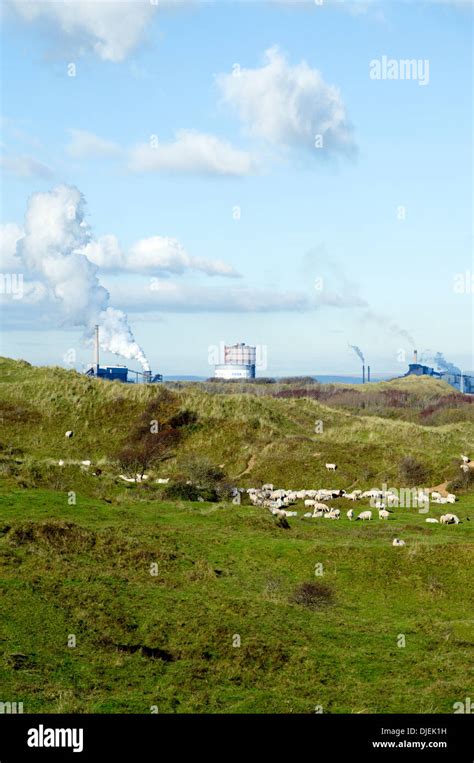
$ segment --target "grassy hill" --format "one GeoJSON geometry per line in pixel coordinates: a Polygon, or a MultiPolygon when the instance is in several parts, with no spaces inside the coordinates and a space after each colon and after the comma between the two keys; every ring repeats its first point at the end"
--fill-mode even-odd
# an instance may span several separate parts
{"type": "MultiPolygon", "coordinates": [[[[192,413],[173,456],[150,471],[150,484],[127,485],[120,480],[116,454],[145,413],[158,406],[163,387],[109,383],[57,368],[38,368],[4,358],[0,362],[0,584],[0,680],[4,697],[24,702],[25,712],[149,712],[157,705],[159,712],[313,712],[320,706],[325,713],[410,712],[452,712],[452,704],[472,695],[468,673],[473,651],[472,531],[474,515],[474,492],[467,483],[454,510],[464,522],[456,526],[427,525],[416,509],[398,509],[387,522],[352,523],[344,516],[337,522],[290,518],[290,529],[279,528],[268,511],[244,505],[166,500],[154,476],[179,476],[190,453],[223,465],[230,482],[251,487],[267,481],[289,488],[403,486],[400,463],[408,455],[417,461],[431,486],[459,475],[459,454],[474,452],[472,406],[443,383],[433,379],[406,379],[370,385],[368,389],[313,385],[252,385],[172,384],[181,409],[192,413]],[[437,405],[448,421],[426,426],[418,414],[437,405]],[[324,465],[329,461],[338,463],[337,473],[328,475],[324,465]],[[405,548],[392,548],[393,537],[404,538],[405,548]],[[83,459],[92,459],[91,469],[80,468],[83,459]],[[68,441],[63,434],[71,428],[76,434],[68,441]],[[96,478],[91,472],[99,464],[103,472],[96,478]]],[[[445,507],[431,507],[431,516],[439,517],[445,507]]],[[[335,502],[346,511],[347,500],[335,502]]]]}
{"type": "MultiPolygon", "coordinates": [[[[474,424],[469,419],[431,426],[381,415],[379,402],[374,415],[365,405],[364,397],[402,386],[407,396],[402,411],[415,408],[422,400],[431,402],[456,394],[448,385],[438,380],[408,378],[370,385],[370,389],[353,393],[362,399],[354,411],[343,408],[307,396],[275,397],[273,385],[250,385],[250,391],[242,392],[229,384],[225,393],[216,392],[211,385],[181,384],[176,391],[183,407],[196,415],[196,422],[187,429],[187,435],[175,457],[161,466],[160,475],[171,476],[179,470],[180,458],[189,453],[204,455],[224,467],[229,477],[243,486],[254,486],[270,480],[286,487],[306,487],[328,483],[325,462],[337,462],[338,470],[331,483],[336,487],[371,487],[384,481],[397,487],[400,482],[399,464],[404,457],[411,456],[422,463],[428,484],[435,485],[459,474],[459,455],[474,450],[474,424]]],[[[56,368],[34,368],[24,363],[3,359],[0,363],[0,444],[5,474],[12,454],[18,466],[13,472],[29,471],[34,466],[37,473],[61,459],[72,461],[91,459],[105,468],[104,481],[108,474],[117,475],[112,459],[122,443],[126,443],[131,429],[147,405],[159,396],[161,389],[153,385],[126,385],[88,378],[75,372],[56,368]],[[75,438],[65,441],[65,430],[74,430],[75,438]]],[[[285,385],[285,394],[302,392],[285,385]]],[[[466,404],[469,415],[474,406],[466,404]]]]}

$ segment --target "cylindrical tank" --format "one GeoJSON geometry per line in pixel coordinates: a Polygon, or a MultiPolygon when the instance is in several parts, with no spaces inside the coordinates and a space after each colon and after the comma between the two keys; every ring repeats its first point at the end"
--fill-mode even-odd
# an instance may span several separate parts
{"type": "Polygon", "coordinates": [[[248,346],[243,343],[239,343],[231,346],[225,346],[224,351],[224,363],[228,364],[246,366],[251,366],[256,364],[256,347],[248,346]]]}

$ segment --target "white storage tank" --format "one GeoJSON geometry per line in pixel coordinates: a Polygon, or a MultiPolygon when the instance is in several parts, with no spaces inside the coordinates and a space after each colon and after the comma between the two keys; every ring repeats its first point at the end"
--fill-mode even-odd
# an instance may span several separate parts
{"type": "Polygon", "coordinates": [[[255,378],[256,359],[256,347],[249,346],[244,343],[240,343],[230,346],[224,346],[224,363],[215,366],[215,378],[230,379],[251,379],[255,378]]]}

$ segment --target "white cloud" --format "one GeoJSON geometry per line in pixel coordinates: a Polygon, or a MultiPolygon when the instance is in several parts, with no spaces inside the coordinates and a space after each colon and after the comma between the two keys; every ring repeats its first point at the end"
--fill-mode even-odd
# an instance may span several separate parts
{"type": "Polygon", "coordinates": [[[49,24],[75,45],[80,52],[92,51],[101,59],[113,62],[119,62],[125,59],[136,47],[144,36],[158,5],[147,0],[68,0],[64,2],[53,2],[49,0],[8,0],[8,3],[23,21],[30,23],[39,22],[49,24]]]}
{"type": "Polygon", "coordinates": [[[87,244],[81,251],[93,263],[99,267],[101,271],[138,273],[155,275],[182,274],[188,271],[198,271],[210,276],[240,277],[232,266],[220,260],[211,260],[190,256],[178,240],[170,237],[156,236],[149,237],[138,240],[126,253],[121,250],[118,240],[115,236],[109,234],[87,244]]]}
{"type": "Polygon", "coordinates": [[[256,163],[253,157],[247,152],[233,147],[230,143],[215,136],[198,132],[193,130],[182,129],[178,131],[174,141],[167,143],[158,143],[156,148],[149,144],[138,145],[131,149],[129,167],[132,171],[139,172],[153,171],[158,172],[181,173],[194,173],[208,175],[221,175],[242,176],[251,174],[257,171],[256,163]]]}
{"type": "Polygon", "coordinates": [[[44,179],[50,179],[54,173],[49,167],[32,157],[27,155],[11,155],[0,157],[0,164],[5,170],[22,179],[34,177],[38,177],[44,179]]]}
{"type": "Polygon", "coordinates": [[[121,148],[115,143],[101,138],[92,133],[83,130],[75,129],[70,129],[71,141],[65,150],[75,158],[89,158],[112,157],[121,153],[121,148]]]}
{"type": "Polygon", "coordinates": [[[316,135],[323,135],[323,147],[332,151],[349,152],[354,149],[352,130],[348,120],[345,107],[337,87],[325,83],[320,72],[303,61],[297,65],[291,67],[277,47],[267,49],[265,55],[266,63],[260,68],[235,70],[232,74],[221,74],[215,79],[222,95],[223,102],[233,109],[241,120],[247,133],[281,148],[290,147],[304,148],[315,152],[314,144],[316,135]]]}
{"type": "Polygon", "coordinates": [[[21,265],[21,261],[16,255],[17,242],[22,238],[24,234],[22,229],[18,225],[11,223],[0,225],[0,269],[4,272],[12,271],[17,272],[21,265]]]}
{"type": "Polygon", "coordinates": [[[152,279],[148,284],[137,285],[127,288],[119,284],[108,284],[115,303],[119,306],[126,304],[128,310],[135,312],[218,313],[267,312],[269,313],[303,311],[313,308],[311,301],[305,293],[288,291],[278,292],[272,289],[243,288],[213,288],[182,285],[165,280],[152,279]]]}

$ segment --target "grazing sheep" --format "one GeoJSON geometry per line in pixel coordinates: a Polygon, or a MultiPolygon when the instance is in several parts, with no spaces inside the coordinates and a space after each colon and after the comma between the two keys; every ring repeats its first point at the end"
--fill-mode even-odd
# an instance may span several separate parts
{"type": "Polygon", "coordinates": [[[331,510],[330,509],[327,505],[323,503],[315,502],[314,505],[314,510],[317,511],[328,512],[331,510]]]}
{"type": "Polygon", "coordinates": [[[359,494],[354,491],[351,493],[345,493],[344,496],[346,498],[353,501],[357,501],[359,497],[359,494]]]}
{"type": "Polygon", "coordinates": [[[391,512],[388,511],[384,509],[380,509],[382,510],[379,510],[379,518],[383,520],[387,520],[389,517],[391,512]]]}
{"type": "Polygon", "coordinates": [[[457,524],[461,523],[459,519],[456,515],[449,513],[440,517],[440,523],[443,524],[457,524]]]}
{"type": "Polygon", "coordinates": [[[359,514],[355,521],[360,520],[371,520],[372,518],[372,512],[370,511],[364,511],[359,514]]]}
{"type": "Polygon", "coordinates": [[[425,522],[430,523],[439,523],[439,520],[435,518],[431,517],[427,517],[429,518],[426,518],[425,522]]]}
{"type": "Polygon", "coordinates": [[[332,463],[326,463],[325,466],[328,471],[334,471],[337,469],[337,465],[332,463]]]}
{"type": "Polygon", "coordinates": [[[450,503],[455,503],[456,501],[456,496],[453,494],[448,493],[447,498],[447,502],[450,503]]]}
{"type": "Polygon", "coordinates": [[[73,437],[74,433],[73,431],[69,430],[65,433],[65,437],[69,439],[73,437]]]}
{"type": "Polygon", "coordinates": [[[304,506],[307,507],[314,507],[316,502],[314,499],[306,499],[304,502],[304,506]]]}
{"type": "Polygon", "coordinates": [[[338,509],[332,509],[330,512],[325,514],[325,518],[336,519],[338,520],[340,517],[340,510],[338,509]]]}
{"type": "Polygon", "coordinates": [[[436,491],[432,491],[431,494],[431,499],[434,500],[432,499],[436,500],[442,497],[440,493],[436,491]]]}
{"type": "Polygon", "coordinates": [[[270,484],[265,484],[262,486],[262,490],[267,491],[273,491],[274,487],[273,484],[269,483],[270,484]]]}
{"type": "Polygon", "coordinates": [[[396,538],[395,538],[392,543],[392,546],[397,547],[401,547],[406,545],[404,540],[403,540],[396,538]]]}
{"type": "Polygon", "coordinates": [[[351,509],[347,511],[347,516],[349,520],[352,520],[354,513],[355,512],[351,509]]]}

